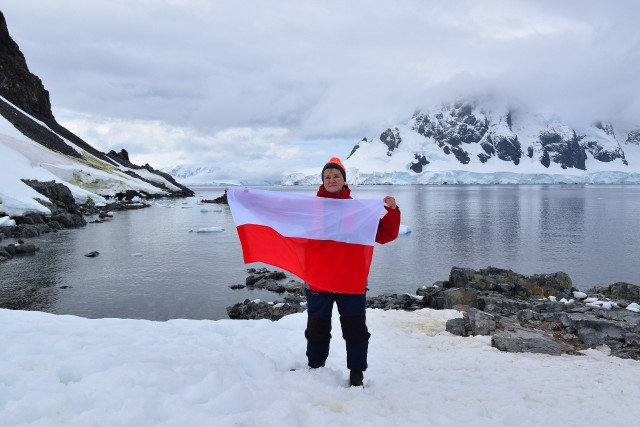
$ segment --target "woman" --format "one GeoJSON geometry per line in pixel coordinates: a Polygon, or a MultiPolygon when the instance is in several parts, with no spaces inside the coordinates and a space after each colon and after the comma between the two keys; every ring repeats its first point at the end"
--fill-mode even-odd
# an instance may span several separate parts
{"type": "MultiPolygon", "coordinates": [[[[323,367],[328,356],[331,336],[331,318],[334,301],[337,305],[343,337],[346,343],[347,359],[347,366],[350,371],[350,386],[363,386],[363,373],[367,368],[367,354],[370,335],[366,325],[366,293],[358,294],[335,293],[316,290],[310,284],[306,290],[308,320],[305,335],[307,342],[307,348],[308,366],[313,369],[323,367]]],[[[324,166],[322,170],[322,185],[318,188],[317,197],[340,199],[351,199],[350,190],[346,182],[346,171],[339,158],[333,157],[324,166]]],[[[375,241],[382,244],[395,240],[398,235],[400,223],[400,211],[394,198],[387,195],[384,199],[386,214],[380,219],[375,241]]]]}

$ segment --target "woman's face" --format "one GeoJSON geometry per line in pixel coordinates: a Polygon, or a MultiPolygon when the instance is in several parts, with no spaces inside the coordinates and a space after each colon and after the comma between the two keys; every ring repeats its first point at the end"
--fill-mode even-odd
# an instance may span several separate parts
{"type": "Polygon", "coordinates": [[[341,173],[338,169],[333,168],[329,168],[324,171],[323,176],[323,185],[326,191],[336,194],[342,191],[345,181],[341,173]]]}

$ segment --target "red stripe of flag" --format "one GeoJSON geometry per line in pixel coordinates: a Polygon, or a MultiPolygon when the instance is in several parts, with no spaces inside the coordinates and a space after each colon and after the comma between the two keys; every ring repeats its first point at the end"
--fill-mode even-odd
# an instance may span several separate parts
{"type": "Polygon", "coordinates": [[[297,237],[285,237],[270,227],[262,225],[250,224],[245,224],[237,227],[245,263],[260,262],[279,267],[295,275],[310,284],[312,288],[323,291],[356,294],[364,293],[373,253],[373,246],[358,244],[339,242],[331,240],[319,240],[297,237]]]}

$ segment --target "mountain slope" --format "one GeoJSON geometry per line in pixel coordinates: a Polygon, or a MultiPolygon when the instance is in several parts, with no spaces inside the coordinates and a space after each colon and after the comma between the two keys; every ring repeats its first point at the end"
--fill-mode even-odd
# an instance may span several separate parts
{"type": "MultiPolygon", "coordinates": [[[[560,118],[466,100],[418,112],[406,123],[388,128],[371,140],[365,138],[355,146],[345,161],[349,182],[359,184],[521,183],[640,183],[640,129],[616,129],[612,124],[600,122],[578,126],[570,126],[560,118]]],[[[284,184],[318,184],[319,171],[309,170],[285,176],[284,184]]]]}
{"type": "Polygon", "coordinates": [[[178,196],[189,196],[195,194],[190,189],[176,182],[174,178],[147,165],[139,166],[130,163],[127,151],[102,153],[58,123],[52,113],[49,94],[39,78],[30,72],[23,54],[9,34],[4,15],[0,11],[0,216],[21,216],[30,213],[45,213],[49,210],[34,199],[47,199],[26,185],[26,180],[55,181],[63,184],[69,188],[79,203],[83,203],[89,197],[96,201],[132,190],[145,197],[178,196]]]}

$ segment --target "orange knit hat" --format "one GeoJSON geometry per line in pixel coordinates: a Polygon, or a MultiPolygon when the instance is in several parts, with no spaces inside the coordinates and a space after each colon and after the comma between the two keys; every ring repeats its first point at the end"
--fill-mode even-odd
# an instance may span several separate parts
{"type": "Polygon", "coordinates": [[[329,159],[329,160],[324,166],[321,173],[322,178],[324,174],[324,170],[333,168],[334,169],[338,169],[341,173],[346,183],[346,170],[340,159],[337,157],[333,157],[329,159]]]}

